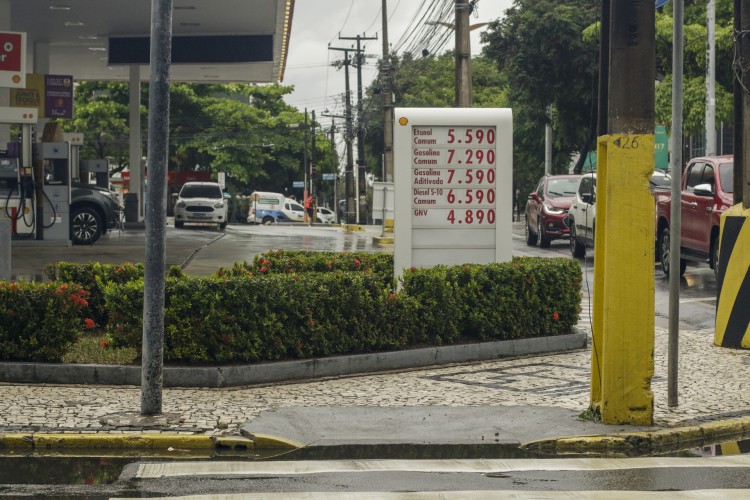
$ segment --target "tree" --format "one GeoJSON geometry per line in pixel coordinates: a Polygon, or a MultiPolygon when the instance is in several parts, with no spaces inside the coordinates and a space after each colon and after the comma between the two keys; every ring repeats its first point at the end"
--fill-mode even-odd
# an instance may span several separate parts
{"type": "MultiPolygon", "coordinates": [[[[296,180],[302,179],[304,140],[304,114],[284,101],[284,97],[292,91],[292,87],[275,84],[262,86],[241,84],[211,85],[177,83],[171,85],[170,112],[169,171],[204,170],[215,176],[218,172],[225,172],[233,183],[240,187],[284,192],[296,180]]],[[[76,87],[74,120],[62,120],[64,130],[84,133],[83,159],[108,158],[115,173],[127,167],[129,158],[128,97],[127,84],[107,82],[79,82],[76,87]]],[[[318,134],[316,147],[319,172],[333,172],[335,163],[327,137],[318,134]]],[[[148,86],[143,86],[141,119],[145,138],[148,95],[148,86]]]]}
{"type": "MultiPolygon", "coordinates": [[[[450,51],[438,56],[431,55],[415,58],[409,52],[400,56],[394,54],[390,56],[390,64],[393,68],[393,82],[392,86],[394,107],[431,107],[448,108],[453,107],[455,99],[454,53],[450,51]]],[[[382,86],[385,80],[382,70],[372,84],[367,88],[365,104],[366,114],[366,163],[370,168],[370,172],[379,178],[383,146],[382,86]]],[[[472,59],[472,78],[474,107],[508,107],[507,95],[505,82],[494,63],[482,56],[472,59]]]]}
{"type": "MultiPolygon", "coordinates": [[[[122,83],[102,82],[78,82],[75,87],[74,106],[74,116],[72,120],[60,120],[64,131],[82,133],[84,138],[81,154],[81,159],[109,159],[112,172],[119,172],[128,166],[129,157],[128,94],[127,85],[122,83]]],[[[142,107],[142,115],[146,109],[142,107]]]]}
{"type": "Polygon", "coordinates": [[[514,176],[524,192],[528,192],[544,171],[544,128],[550,122],[553,128],[553,172],[562,173],[568,171],[570,160],[576,153],[581,154],[575,168],[579,172],[595,137],[598,70],[598,42],[585,39],[582,32],[596,20],[596,2],[585,0],[517,0],[502,19],[492,22],[482,36],[485,45],[483,54],[497,65],[508,83],[508,96],[514,112],[514,176]],[[549,118],[545,109],[551,105],[552,113],[549,118]]]}

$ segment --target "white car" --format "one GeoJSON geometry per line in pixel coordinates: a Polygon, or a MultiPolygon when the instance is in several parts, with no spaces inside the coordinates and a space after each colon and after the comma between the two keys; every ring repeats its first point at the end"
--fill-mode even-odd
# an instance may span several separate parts
{"type": "Polygon", "coordinates": [[[218,183],[210,182],[189,182],[184,184],[178,196],[174,210],[175,222],[175,228],[182,228],[185,223],[216,224],[221,229],[225,228],[227,224],[228,204],[218,183]]]}
{"type": "Polygon", "coordinates": [[[335,223],[335,213],[331,210],[327,208],[323,207],[317,207],[317,222],[322,223],[331,224],[335,223]]]}
{"type": "Polygon", "coordinates": [[[596,182],[596,172],[589,172],[582,175],[575,196],[572,201],[566,221],[570,229],[570,244],[571,252],[574,257],[584,257],[587,245],[593,246],[594,242],[595,220],[596,182]]]}

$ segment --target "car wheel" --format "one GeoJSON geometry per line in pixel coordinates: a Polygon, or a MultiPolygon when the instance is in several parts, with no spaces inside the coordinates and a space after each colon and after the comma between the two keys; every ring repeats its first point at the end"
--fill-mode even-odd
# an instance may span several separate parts
{"type": "Polygon", "coordinates": [[[72,223],[73,243],[82,245],[86,244],[90,245],[96,242],[102,234],[103,228],[100,216],[97,211],[89,207],[81,207],[75,209],[72,213],[72,223]]]}
{"type": "MultiPolygon", "coordinates": [[[[660,237],[660,253],[663,272],[668,276],[670,273],[670,231],[668,227],[662,229],[660,237]]],[[[680,276],[683,275],[686,269],[686,259],[680,259],[680,276]]]]}
{"type": "Polygon", "coordinates": [[[184,227],[184,222],[182,221],[175,221],[174,226],[179,229],[184,227]]]}
{"type": "Polygon", "coordinates": [[[717,234],[712,240],[711,249],[712,247],[712,259],[714,275],[718,284],[719,278],[719,238],[717,234]]]}
{"type": "Polygon", "coordinates": [[[274,222],[274,219],[270,216],[265,216],[262,220],[262,224],[266,225],[270,224],[274,222]]]}
{"type": "Polygon", "coordinates": [[[224,230],[226,228],[227,224],[228,223],[224,222],[219,224],[219,228],[220,230],[224,230]]]}
{"type": "Polygon", "coordinates": [[[537,235],[531,231],[528,220],[528,217],[525,226],[525,236],[526,242],[528,246],[535,246],[537,242],[537,235]]]}
{"type": "Polygon", "coordinates": [[[585,245],[579,242],[577,236],[574,223],[572,219],[570,219],[570,247],[572,256],[576,258],[581,258],[585,256],[585,245]]]}
{"type": "Polygon", "coordinates": [[[538,218],[537,229],[537,233],[539,241],[539,248],[546,248],[550,246],[551,239],[545,234],[541,218],[538,218]]]}

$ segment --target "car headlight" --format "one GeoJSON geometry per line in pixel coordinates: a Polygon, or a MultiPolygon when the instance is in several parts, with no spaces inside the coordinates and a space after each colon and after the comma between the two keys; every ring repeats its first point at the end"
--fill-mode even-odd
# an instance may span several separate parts
{"type": "Polygon", "coordinates": [[[220,209],[224,207],[224,206],[223,202],[218,202],[213,205],[213,208],[218,209],[220,209]]]}
{"type": "Polygon", "coordinates": [[[562,209],[555,208],[548,204],[544,204],[544,209],[547,213],[556,215],[563,214],[565,211],[562,209]]]}
{"type": "Polygon", "coordinates": [[[179,200],[176,204],[176,207],[181,208],[183,208],[185,206],[185,202],[183,200],[179,200]]]}

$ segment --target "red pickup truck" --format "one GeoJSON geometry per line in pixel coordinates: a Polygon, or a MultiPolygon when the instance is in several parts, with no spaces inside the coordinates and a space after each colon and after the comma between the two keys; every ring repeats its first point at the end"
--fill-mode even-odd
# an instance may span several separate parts
{"type": "MultiPolygon", "coordinates": [[[[701,157],[690,160],[682,176],[681,199],[681,247],[680,276],[684,273],[687,261],[700,262],[708,262],[716,275],[718,271],[719,248],[718,241],[721,214],[733,205],[733,155],[712,157],[701,157]]],[[[656,251],[664,272],[669,274],[671,192],[667,189],[657,187],[654,191],[656,207],[656,251]]]]}

